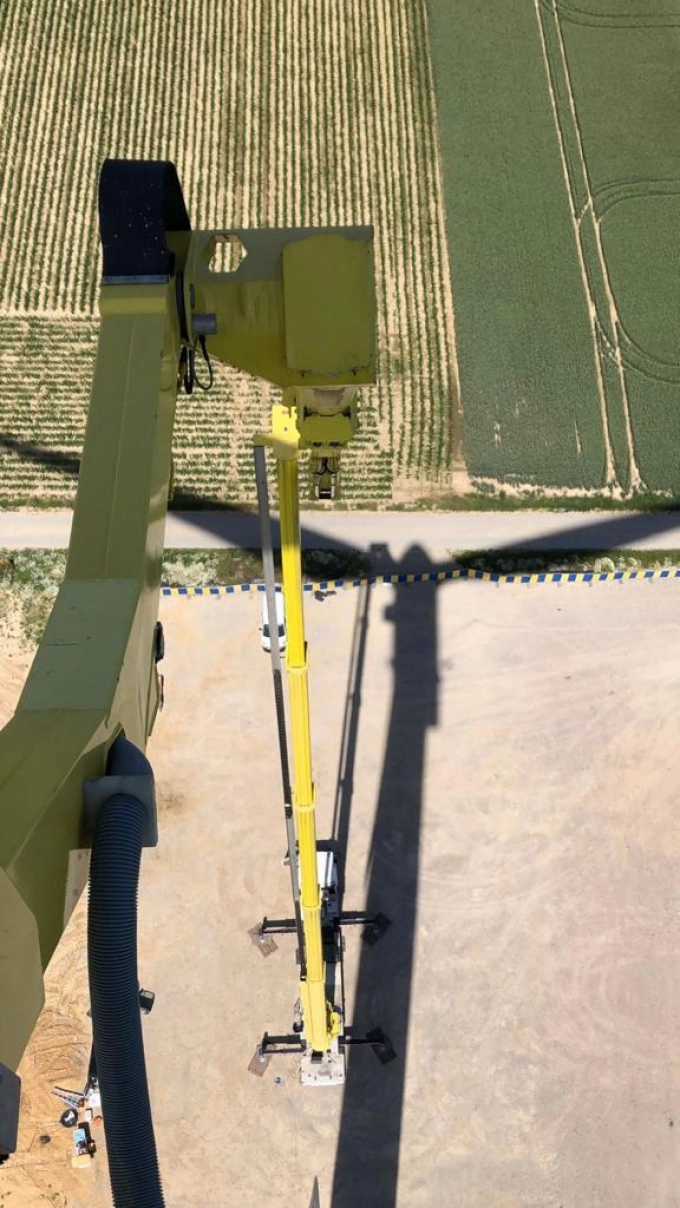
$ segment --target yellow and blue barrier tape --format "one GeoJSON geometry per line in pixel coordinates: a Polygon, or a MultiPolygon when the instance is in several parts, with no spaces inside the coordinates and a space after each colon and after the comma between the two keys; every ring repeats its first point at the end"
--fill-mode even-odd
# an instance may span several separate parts
{"type": "MultiPolygon", "coordinates": [[[[671,567],[662,569],[646,569],[608,572],[586,571],[566,571],[522,573],[499,573],[469,568],[455,568],[439,571],[385,575],[378,574],[352,578],[332,579],[308,582],[303,585],[303,590],[308,593],[327,592],[378,585],[407,585],[424,582],[441,582],[455,580],[471,580],[499,584],[518,584],[619,582],[640,579],[651,580],[680,578],[680,568],[671,567]]],[[[162,596],[200,597],[205,596],[227,596],[253,592],[265,592],[264,584],[260,582],[248,582],[243,584],[196,587],[181,587],[161,586],[162,596]]]]}

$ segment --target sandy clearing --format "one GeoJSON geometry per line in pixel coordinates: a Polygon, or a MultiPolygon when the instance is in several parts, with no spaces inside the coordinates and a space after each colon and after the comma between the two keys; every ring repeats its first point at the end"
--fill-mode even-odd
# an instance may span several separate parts
{"type": "MultiPolygon", "coordinates": [[[[675,1115],[680,1087],[678,1064],[677,881],[680,841],[675,804],[677,735],[674,720],[680,659],[674,584],[630,584],[618,591],[495,589],[469,583],[375,591],[370,598],[359,712],[349,730],[354,759],[336,790],[348,667],[360,597],[345,595],[308,603],[316,780],[322,834],[330,829],[337,790],[348,835],[347,905],[380,905],[394,921],[381,946],[363,954],[355,937],[347,937],[349,1000],[357,1027],[380,1021],[392,1035],[401,1059],[383,1070],[363,1053],[353,1060],[345,1094],[302,1091],[289,1058],[255,1081],[245,1070],[260,1030],[288,1025],[297,986],[290,944],[264,962],[250,946],[246,930],[262,912],[286,911],[287,887],[267,662],[257,643],[257,601],[165,601],[167,705],[151,744],[161,806],[161,845],[145,857],[141,903],[140,976],[159,996],[145,1029],[168,1204],[235,1203],[307,1208],[316,1175],[323,1207],[429,1206],[447,1185],[458,1208],[671,1205],[680,1172],[675,1115]]],[[[34,1039],[24,1064],[27,1095],[21,1154],[0,1178],[23,1208],[36,1186],[65,1189],[64,1208],[107,1205],[101,1161],[89,1176],[71,1174],[59,1138],[36,1155],[35,1136],[48,1128],[48,1080],[85,1060],[84,957],[80,911],[50,970],[53,1043],[34,1039]]]]}

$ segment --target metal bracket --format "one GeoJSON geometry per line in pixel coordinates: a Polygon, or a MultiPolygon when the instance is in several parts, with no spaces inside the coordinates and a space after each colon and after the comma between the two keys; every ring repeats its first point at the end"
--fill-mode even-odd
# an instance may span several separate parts
{"type": "Polygon", "coordinates": [[[270,1063],[271,1058],[263,1049],[261,1045],[258,1045],[252,1058],[248,1066],[248,1071],[258,1077],[262,1077],[266,1071],[270,1063]]]}
{"type": "Polygon", "coordinates": [[[375,945],[382,937],[391,925],[391,919],[379,912],[374,916],[365,918],[365,925],[361,937],[362,941],[369,946],[375,945]]]}
{"type": "MultiPolygon", "coordinates": [[[[342,929],[347,926],[362,926],[364,929],[361,936],[362,941],[372,946],[383,936],[391,925],[391,920],[380,912],[373,914],[357,911],[341,913],[337,919],[331,920],[332,924],[342,929]]],[[[255,932],[262,936],[276,934],[293,934],[296,929],[296,923],[294,919],[271,919],[265,916],[260,925],[251,929],[249,933],[254,937],[254,942],[260,942],[255,937],[255,932]]]]}
{"type": "MultiPolygon", "coordinates": [[[[271,447],[276,458],[282,461],[293,461],[297,459],[299,454],[299,435],[296,422],[296,411],[294,407],[281,404],[275,404],[272,409],[272,432],[256,434],[253,439],[255,446],[271,447]]],[[[284,398],[290,398],[290,392],[284,391],[284,398]]]]}
{"type": "Polygon", "coordinates": [[[157,812],[154,780],[153,775],[148,773],[137,775],[111,775],[85,780],[83,784],[83,794],[85,825],[89,833],[93,834],[101,807],[114,795],[125,794],[133,796],[141,802],[145,811],[145,822],[142,840],[143,847],[155,847],[158,843],[157,812]]]}
{"type": "MultiPolygon", "coordinates": [[[[267,957],[277,950],[278,946],[274,940],[265,936],[263,925],[259,924],[249,929],[248,933],[254,945],[260,952],[263,957],[267,957]]],[[[293,929],[296,926],[293,920],[293,929]]]]}
{"type": "Polygon", "coordinates": [[[270,1035],[269,1033],[265,1032],[259,1047],[264,1055],[295,1053],[304,1053],[307,1047],[305,1042],[299,1033],[270,1035]]]}
{"type": "Polygon", "coordinates": [[[297,1034],[277,1035],[272,1036],[265,1032],[261,1041],[257,1046],[254,1054],[248,1066],[248,1071],[261,1078],[267,1069],[273,1054],[304,1053],[306,1048],[304,1041],[297,1034]]]}
{"type": "Polygon", "coordinates": [[[384,1032],[381,1027],[376,1027],[361,1037],[355,1037],[348,1028],[339,1039],[339,1043],[342,1048],[364,1046],[370,1046],[381,1064],[385,1065],[396,1059],[397,1054],[390,1039],[384,1032]]]}
{"type": "Polygon", "coordinates": [[[150,1014],[153,1008],[155,1001],[155,993],[146,989],[140,988],[139,993],[139,1003],[141,1013],[145,1015],[150,1014]]]}
{"type": "Polygon", "coordinates": [[[156,847],[158,842],[157,811],[156,807],[155,786],[152,768],[144,753],[123,735],[119,734],[114,741],[108,753],[106,768],[108,774],[83,781],[84,822],[90,834],[94,833],[99,811],[106,801],[114,795],[125,794],[135,797],[145,809],[145,823],[141,843],[145,847],[156,847]]]}

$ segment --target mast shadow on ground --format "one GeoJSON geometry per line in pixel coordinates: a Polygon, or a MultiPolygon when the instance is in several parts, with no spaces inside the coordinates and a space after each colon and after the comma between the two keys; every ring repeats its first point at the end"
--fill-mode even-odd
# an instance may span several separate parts
{"type": "MultiPolygon", "coordinates": [[[[380,1067],[362,1050],[350,1050],[338,1141],[331,1204],[335,1208],[392,1208],[396,1201],[405,1094],[406,1061],[416,938],[420,843],[427,731],[437,723],[438,703],[436,583],[396,587],[384,616],[394,624],[392,703],[367,868],[366,912],[387,914],[393,924],[378,945],[362,945],[354,1003],[350,1007],[353,1032],[361,1034],[378,1023],[389,1036],[398,1058],[380,1067]]],[[[358,609],[341,757],[341,773],[336,801],[336,832],[343,868],[349,828],[360,703],[360,687],[366,648],[369,607],[368,593],[358,609]]],[[[404,555],[404,568],[425,555],[420,548],[412,548],[404,555]]]]}

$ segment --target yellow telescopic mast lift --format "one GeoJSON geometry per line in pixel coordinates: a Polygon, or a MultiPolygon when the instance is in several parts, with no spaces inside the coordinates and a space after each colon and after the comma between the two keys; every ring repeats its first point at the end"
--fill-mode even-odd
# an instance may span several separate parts
{"type": "MultiPolygon", "coordinates": [[[[291,801],[297,839],[297,859],[289,838],[289,859],[299,876],[292,875],[295,919],[264,920],[254,935],[265,955],[271,950],[269,936],[295,930],[298,936],[298,957],[301,968],[299,1014],[294,1035],[264,1037],[250,1066],[254,1073],[262,1073],[272,1052],[302,1051],[302,1083],[316,1085],[344,1082],[346,1045],[362,1042],[345,1027],[342,967],[342,924],[362,924],[373,941],[384,930],[388,920],[341,912],[335,854],[318,848],[312,761],[308,679],[308,655],[304,622],[299,499],[299,453],[309,450],[313,493],[318,498],[336,497],[341,451],[357,430],[357,382],[375,379],[375,320],[371,229],[349,228],[339,234],[309,234],[284,248],[282,256],[287,363],[307,382],[316,379],[316,384],[283,388],[283,402],[273,407],[271,431],[256,438],[255,460],[269,618],[276,617],[264,447],[272,449],[277,465],[282,570],[287,636],[286,658],[295,785],[291,801]]],[[[277,625],[269,626],[279,734],[286,727],[277,679],[280,674],[277,625]]],[[[378,1028],[367,1039],[384,1062],[395,1055],[386,1037],[378,1028]]],[[[287,764],[282,767],[285,795],[287,764]]]]}

